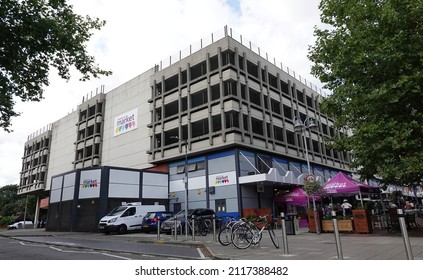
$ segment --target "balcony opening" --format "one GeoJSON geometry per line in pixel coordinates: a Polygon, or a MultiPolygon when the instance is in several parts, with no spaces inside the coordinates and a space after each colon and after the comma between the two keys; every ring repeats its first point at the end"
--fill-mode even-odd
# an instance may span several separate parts
{"type": "Polygon", "coordinates": [[[206,74],[207,69],[206,68],[206,63],[205,61],[200,63],[196,65],[195,65],[190,68],[191,72],[191,80],[193,80],[202,76],[206,74]]]}
{"type": "Polygon", "coordinates": [[[174,89],[178,87],[178,74],[175,75],[169,78],[164,81],[165,89],[166,93],[167,92],[174,89]]]}
{"type": "Polygon", "coordinates": [[[191,123],[191,134],[193,138],[201,136],[209,133],[208,119],[204,119],[199,121],[191,123]]]}

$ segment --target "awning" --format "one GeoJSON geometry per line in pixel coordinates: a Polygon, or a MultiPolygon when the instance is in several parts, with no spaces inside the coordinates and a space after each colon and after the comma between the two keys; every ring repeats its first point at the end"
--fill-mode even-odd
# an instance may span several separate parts
{"type": "MultiPolygon", "coordinates": [[[[293,185],[300,185],[298,186],[304,185],[305,181],[305,174],[300,174],[297,178],[292,171],[287,171],[284,176],[280,173],[279,169],[274,168],[270,168],[269,173],[262,173],[251,175],[243,176],[239,177],[239,183],[242,184],[265,183],[275,183],[293,185]]],[[[316,176],[316,180],[323,183],[323,178],[320,176],[316,176]]]]}
{"type": "Polygon", "coordinates": [[[242,184],[260,183],[261,182],[265,183],[267,182],[272,183],[293,184],[298,184],[298,180],[297,179],[292,171],[288,171],[285,175],[281,175],[278,169],[274,168],[269,168],[271,169],[267,172],[269,173],[263,173],[251,175],[243,176],[239,177],[239,183],[242,184]]]}

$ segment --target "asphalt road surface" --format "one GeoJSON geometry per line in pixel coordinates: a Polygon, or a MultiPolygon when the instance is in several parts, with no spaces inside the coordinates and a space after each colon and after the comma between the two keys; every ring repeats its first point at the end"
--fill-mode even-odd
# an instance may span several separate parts
{"type": "MultiPolygon", "coordinates": [[[[153,260],[157,259],[157,255],[152,255],[145,253],[116,252],[105,249],[87,249],[78,247],[75,240],[58,240],[53,244],[47,244],[30,242],[22,240],[0,237],[0,260],[153,260]]],[[[173,256],[161,256],[160,259],[178,259],[173,256]]]]}

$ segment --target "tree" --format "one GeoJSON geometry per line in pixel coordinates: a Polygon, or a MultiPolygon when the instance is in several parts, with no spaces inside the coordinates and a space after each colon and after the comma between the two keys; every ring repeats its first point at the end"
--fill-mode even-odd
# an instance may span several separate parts
{"type": "Polygon", "coordinates": [[[25,211],[25,205],[28,201],[27,208],[27,219],[33,219],[35,211],[36,203],[36,199],[34,196],[30,196],[26,202],[26,196],[18,196],[17,192],[18,186],[16,185],[7,185],[0,188],[0,217],[16,216],[20,215],[22,219],[25,211]]]}
{"type": "Polygon", "coordinates": [[[20,115],[14,109],[15,102],[13,97],[17,97],[24,101],[40,101],[43,97],[43,87],[49,85],[48,74],[51,66],[56,68],[60,77],[66,80],[70,79],[70,67],[73,66],[82,74],[81,81],[89,80],[91,76],[96,78],[102,75],[110,75],[110,71],[101,70],[95,62],[94,57],[88,54],[85,45],[92,35],[91,30],[95,29],[99,30],[105,25],[105,21],[87,16],[84,17],[73,13],[71,5],[66,4],[66,0],[0,0],[0,127],[10,133],[11,118],[20,115]]]}
{"type": "Polygon", "coordinates": [[[349,129],[352,133],[347,137],[329,139],[335,148],[350,152],[352,156],[352,167],[358,168],[363,178],[369,179],[376,175],[388,183],[398,183],[417,184],[422,181],[423,171],[423,41],[423,0],[365,0],[357,1],[335,0],[322,0],[319,6],[321,13],[321,20],[325,27],[316,27],[314,33],[317,39],[314,45],[309,48],[309,59],[313,62],[312,73],[319,78],[332,93],[322,101],[321,110],[334,118],[336,127],[349,129]]]}

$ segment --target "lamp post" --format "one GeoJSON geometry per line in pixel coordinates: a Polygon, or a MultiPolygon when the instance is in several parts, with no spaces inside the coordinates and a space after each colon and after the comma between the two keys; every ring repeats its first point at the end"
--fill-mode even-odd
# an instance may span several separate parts
{"type": "MultiPolygon", "coordinates": [[[[295,132],[300,133],[303,135],[303,140],[308,170],[308,175],[312,175],[311,172],[310,161],[309,159],[308,148],[306,140],[306,131],[307,129],[311,129],[317,127],[317,124],[315,123],[315,119],[311,117],[307,117],[303,122],[299,117],[295,116],[293,120],[295,132]]],[[[318,223],[317,211],[316,207],[315,196],[314,192],[312,192],[313,212],[316,229],[316,233],[320,235],[320,227],[318,223]]]]}
{"type": "Polygon", "coordinates": [[[180,142],[183,142],[185,147],[185,158],[184,169],[185,175],[184,179],[185,191],[185,207],[184,211],[185,225],[185,239],[188,240],[188,161],[187,154],[188,144],[186,139],[182,139],[177,136],[173,136],[169,137],[172,139],[176,139],[180,142]]]}

